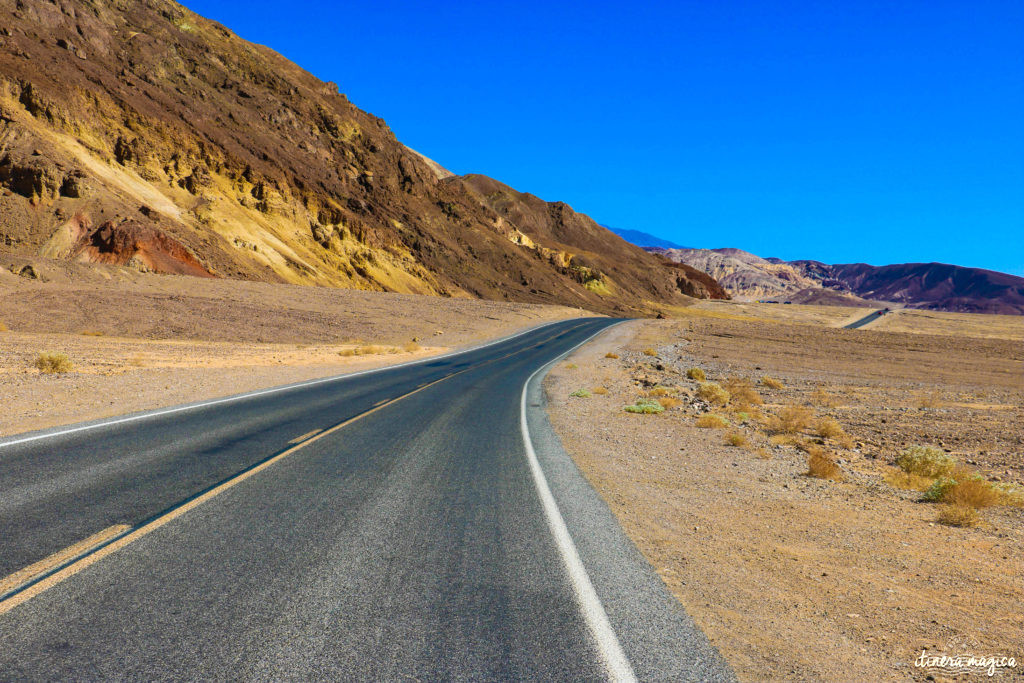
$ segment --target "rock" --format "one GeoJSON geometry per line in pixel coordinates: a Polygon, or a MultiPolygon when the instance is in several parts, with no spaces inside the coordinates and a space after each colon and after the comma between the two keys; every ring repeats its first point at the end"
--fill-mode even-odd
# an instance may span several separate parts
{"type": "Polygon", "coordinates": [[[39,279],[39,275],[31,264],[23,266],[20,270],[17,271],[17,275],[29,279],[39,279]]]}

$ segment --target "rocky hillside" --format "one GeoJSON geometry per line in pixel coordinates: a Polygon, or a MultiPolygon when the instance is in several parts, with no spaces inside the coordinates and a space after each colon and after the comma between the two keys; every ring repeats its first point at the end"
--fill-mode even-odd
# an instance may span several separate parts
{"type": "Polygon", "coordinates": [[[629,244],[561,203],[548,203],[480,176],[457,177],[398,142],[384,121],[353,106],[333,83],[324,83],[272,51],[242,40],[223,27],[166,0],[0,0],[0,250],[17,255],[119,264],[146,271],[455,296],[566,304],[609,313],[651,314],[661,304],[685,302],[687,296],[725,296],[713,281],[629,244]]]}
{"type": "Polygon", "coordinates": [[[1006,314],[1024,314],[1024,278],[991,271],[936,263],[922,264],[900,264],[877,267],[865,264],[844,264],[834,265],[808,260],[786,262],[776,258],[762,258],[738,249],[663,249],[649,248],[651,252],[704,271],[712,276],[734,297],[747,300],[766,299],[817,304],[863,306],[881,302],[897,303],[907,307],[949,311],[1006,314]]]}

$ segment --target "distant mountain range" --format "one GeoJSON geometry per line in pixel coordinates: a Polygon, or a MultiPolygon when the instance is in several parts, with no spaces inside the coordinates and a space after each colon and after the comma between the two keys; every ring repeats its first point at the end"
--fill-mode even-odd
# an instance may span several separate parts
{"type": "Polygon", "coordinates": [[[648,251],[659,254],[675,262],[687,264],[712,276],[736,299],[751,300],[765,299],[803,303],[861,306],[884,302],[892,302],[911,308],[964,312],[1024,315],[1024,278],[988,270],[936,263],[915,263],[874,266],[866,264],[829,264],[808,260],[786,261],[775,258],[763,258],[736,248],[704,249],[673,249],[647,247],[648,251]]]}
{"type": "Polygon", "coordinates": [[[654,247],[668,249],[688,249],[688,248],[648,233],[636,230],[626,229],[620,229],[601,224],[602,226],[609,230],[628,242],[641,247],[654,247]]]}

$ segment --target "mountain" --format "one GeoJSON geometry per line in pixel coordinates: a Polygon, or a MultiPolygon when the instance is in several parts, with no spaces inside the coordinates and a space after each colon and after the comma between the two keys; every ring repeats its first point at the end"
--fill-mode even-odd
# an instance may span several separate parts
{"type": "Polygon", "coordinates": [[[619,238],[561,202],[545,202],[480,176],[459,177],[399,142],[384,121],[353,106],[334,84],[322,82],[273,51],[244,41],[220,25],[167,0],[0,0],[0,253],[118,264],[146,271],[440,295],[566,304],[606,313],[651,314],[662,304],[683,303],[688,295],[715,295],[704,276],[678,267],[619,238]]]}
{"type": "Polygon", "coordinates": [[[665,249],[649,248],[651,252],[677,262],[686,264],[710,274],[734,297],[747,300],[766,299],[818,304],[862,306],[883,302],[899,303],[907,307],[948,311],[1024,315],[1024,278],[987,270],[935,263],[918,263],[875,266],[864,264],[827,264],[812,260],[785,261],[775,258],[765,258],[734,248],[712,249],[665,249]]]}
{"type": "Polygon", "coordinates": [[[640,231],[628,229],[619,229],[604,225],[601,225],[622,238],[628,242],[641,247],[654,247],[668,249],[687,249],[682,246],[648,233],[640,231]]]}

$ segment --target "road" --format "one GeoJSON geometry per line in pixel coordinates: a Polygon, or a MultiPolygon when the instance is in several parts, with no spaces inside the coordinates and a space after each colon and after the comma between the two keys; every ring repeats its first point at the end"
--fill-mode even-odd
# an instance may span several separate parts
{"type": "Polygon", "coordinates": [[[622,532],[613,516],[566,455],[547,421],[540,381],[548,364],[614,322],[605,318],[558,322],[475,350],[426,361],[197,405],[0,440],[0,578],[39,562],[46,571],[0,591],[0,679],[216,679],[733,680],[731,671],[622,532]],[[80,546],[51,567],[46,558],[108,528],[111,534],[93,547],[80,546]]]}
{"type": "Polygon", "coordinates": [[[887,313],[888,309],[880,309],[869,314],[851,323],[844,326],[844,329],[856,329],[873,322],[887,313]]]}

